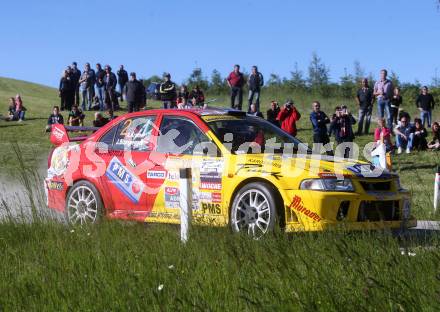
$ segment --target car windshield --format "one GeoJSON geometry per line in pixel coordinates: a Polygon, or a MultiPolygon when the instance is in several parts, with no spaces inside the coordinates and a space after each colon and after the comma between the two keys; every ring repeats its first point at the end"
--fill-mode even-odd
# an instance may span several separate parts
{"type": "Polygon", "coordinates": [[[296,154],[297,152],[308,153],[310,152],[307,146],[295,138],[274,125],[261,118],[247,115],[243,116],[215,115],[207,115],[202,117],[208,125],[225,147],[235,154],[268,153],[274,153],[279,154],[283,153],[296,154]]]}

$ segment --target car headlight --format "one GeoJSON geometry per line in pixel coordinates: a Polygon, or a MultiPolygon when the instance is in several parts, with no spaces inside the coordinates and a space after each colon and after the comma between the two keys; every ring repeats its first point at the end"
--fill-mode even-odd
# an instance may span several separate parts
{"type": "Polygon", "coordinates": [[[312,190],[331,191],[350,192],[354,191],[354,188],[351,179],[345,179],[341,180],[337,179],[308,179],[302,181],[300,185],[300,190],[312,190]]]}

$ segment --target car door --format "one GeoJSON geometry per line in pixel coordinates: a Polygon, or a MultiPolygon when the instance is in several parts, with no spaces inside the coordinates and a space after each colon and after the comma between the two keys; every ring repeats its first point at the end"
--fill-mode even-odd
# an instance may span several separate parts
{"type": "MultiPolygon", "coordinates": [[[[154,148],[157,131],[156,120],[156,116],[138,116],[125,119],[119,123],[114,133],[112,144],[108,145],[108,152],[101,155],[104,159],[107,166],[105,173],[102,177],[104,186],[107,187],[107,191],[111,196],[114,208],[114,216],[143,220],[147,213],[148,207],[147,202],[149,190],[146,185],[147,179],[146,173],[151,166],[151,162],[149,161],[150,153],[154,148]]],[[[109,140],[105,133],[103,140],[109,140]]]]}
{"type": "MultiPolygon", "coordinates": [[[[195,219],[199,220],[205,216],[214,218],[222,216],[224,209],[221,203],[222,196],[223,160],[219,154],[217,147],[192,119],[180,116],[165,116],[162,118],[155,154],[162,159],[162,163],[156,163],[155,170],[160,172],[165,170],[167,177],[165,183],[161,184],[161,190],[156,199],[152,213],[149,219],[154,221],[178,223],[180,216],[180,198],[186,194],[180,194],[179,181],[179,168],[192,168],[192,206],[195,219]]],[[[150,185],[156,182],[151,180],[146,183],[150,185]]]]}

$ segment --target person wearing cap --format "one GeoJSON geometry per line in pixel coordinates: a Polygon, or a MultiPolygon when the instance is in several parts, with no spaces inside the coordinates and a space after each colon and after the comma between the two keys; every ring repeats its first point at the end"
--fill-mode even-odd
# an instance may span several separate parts
{"type": "Polygon", "coordinates": [[[242,110],[243,92],[243,87],[245,83],[245,80],[243,75],[240,71],[240,67],[238,64],[234,66],[234,70],[231,72],[227,78],[227,83],[231,90],[231,108],[242,110]],[[238,105],[235,105],[236,98],[238,95],[238,105]]]}
{"type": "Polygon", "coordinates": [[[258,111],[260,111],[260,96],[261,88],[264,84],[264,80],[263,76],[258,70],[257,66],[253,66],[252,71],[248,79],[248,86],[249,90],[248,99],[248,111],[250,111],[251,104],[253,103],[254,98],[255,96],[255,102],[257,110],[258,111]]]}
{"type": "Polygon", "coordinates": [[[297,110],[294,105],[294,102],[290,99],[288,100],[287,100],[283,107],[280,111],[277,117],[277,119],[280,123],[281,125],[281,129],[293,136],[296,136],[297,132],[296,123],[301,117],[301,115],[297,110]]]}
{"type": "Polygon", "coordinates": [[[129,81],[125,84],[124,89],[124,91],[126,95],[127,106],[129,114],[130,113],[139,111],[143,98],[144,91],[144,87],[140,81],[136,79],[136,73],[132,72],[131,74],[130,72],[130,77],[129,81]]]}
{"type": "Polygon", "coordinates": [[[176,87],[175,83],[171,81],[171,76],[169,73],[165,73],[164,76],[164,80],[160,85],[159,94],[160,92],[161,99],[163,103],[163,107],[164,109],[171,108],[175,108],[176,106],[176,98],[177,96],[176,87]]]}
{"type": "Polygon", "coordinates": [[[120,99],[122,103],[123,101],[123,93],[125,85],[128,81],[129,80],[127,71],[125,70],[123,65],[120,65],[120,69],[117,72],[119,89],[120,91],[120,99]]]}

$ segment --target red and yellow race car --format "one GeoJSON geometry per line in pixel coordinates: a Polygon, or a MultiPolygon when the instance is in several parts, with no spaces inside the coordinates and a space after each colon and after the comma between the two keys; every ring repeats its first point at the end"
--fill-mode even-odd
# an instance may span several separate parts
{"type": "Polygon", "coordinates": [[[229,226],[235,231],[245,231],[258,238],[278,225],[287,231],[317,231],[342,226],[348,230],[411,227],[417,223],[410,215],[411,200],[409,192],[401,187],[398,176],[373,166],[369,163],[331,157],[312,155],[306,145],[265,120],[238,111],[221,109],[189,110],[151,110],[123,115],[100,129],[72,128],[56,125],[52,126],[51,141],[56,147],[48,158],[48,175],[45,181],[49,207],[64,213],[68,222],[83,224],[96,222],[103,217],[175,224],[180,222],[180,197],[185,195],[179,190],[179,168],[192,168],[192,184],[191,205],[195,223],[217,226],[229,226]],[[69,130],[97,130],[89,136],[69,137],[69,130]]]}

